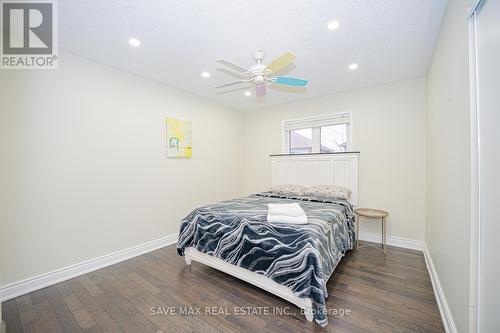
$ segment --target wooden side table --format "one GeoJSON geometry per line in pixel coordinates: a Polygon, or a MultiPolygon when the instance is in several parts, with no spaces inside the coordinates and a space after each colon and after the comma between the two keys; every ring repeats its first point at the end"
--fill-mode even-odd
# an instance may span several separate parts
{"type": "Polygon", "coordinates": [[[359,247],[359,230],[360,216],[368,218],[372,218],[381,219],[382,229],[382,243],[384,254],[386,253],[386,219],[389,214],[388,212],[382,210],[365,208],[358,208],[353,211],[357,214],[356,233],[356,249],[360,248],[359,247]]]}

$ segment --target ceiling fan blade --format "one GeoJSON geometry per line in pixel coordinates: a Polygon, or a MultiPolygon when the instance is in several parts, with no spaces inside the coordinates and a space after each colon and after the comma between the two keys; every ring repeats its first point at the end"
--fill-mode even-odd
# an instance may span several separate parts
{"type": "Polygon", "coordinates": [[[295,60],[296,56],[292,53],[291,52],[287,52],[274,60],[268,65],[267,64],[266,70],[268,70],[272,72],[273,73],[277,73],[277,72],[285,67],[295,60]]]}
{"type": "Polygon", "coordinates": [[[240,72],[246,73],[249,70],[239,65],[225,59],[220,59],[216,61],[223,65],[231,68],[240,72]]]}
{"type": "Polygon", "coordinates": [[[240,85],[236,87],[232,88],[231,88],[228,90],[219,91],[215,94],[218,95],[223,95],[234,92],[242,91],[247,90],[252,88],[252,85],[248,85],[246,84],[242,86],[240,85]]]}
{"type": "Polygon", "coordinates": [[[265,85],[256,85],[256,96],[259,97],[265,97],[266,95],[266,89],[265,85]]]}
{"type": "Polygon", "coordinates": [[[292,86],[304,86],[309,82],[306,80],[290,77],[279,76],[274,78],[273,82],[280,84],[282,84],[292,86]]]}
{"type": "Polygon", "coordinates": [[[306,93],[308,88],[305,86],[293,86],[278,84],[273,84],[268,86],[270,90],[271,89],[275,91],[298,94],[302,94],[306,93]]]}
{"type": "Polygon", "coordinates": [[[217,71],[226,75],[228,75],[236,79],[248,79],[248,75],[246,75],[240,72],[236,72],[225,68],[218,68],[217,71]]]}
{"type": "Polygon", "coordinates": [[[247,82],[243,80],[239,80],[237,81],[231,82],[220,85],[215,87],[216,88],[221,88],[230,86],[242,83],[243,82],[247,82]]]}

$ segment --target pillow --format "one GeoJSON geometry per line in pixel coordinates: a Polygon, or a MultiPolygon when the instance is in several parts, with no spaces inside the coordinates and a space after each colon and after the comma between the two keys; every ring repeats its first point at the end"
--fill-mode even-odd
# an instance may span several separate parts
{"type": "Polygon", "coordinates": [[[311,196],[330,197],[335,197],[345,199],[349,199],[350,195],[352,191],[344,187],[333,185],[320,185],[316,186],[308,187],[303,194],[311,196]]]}
{"type": "Polygon", "coordinates": [[[273,186],[269,191],[273,193],[284,194],[299,195],[303,195],[306,189],[306,187],[300,185],[286,184],[285,185],[281,185],[273,186]]]}

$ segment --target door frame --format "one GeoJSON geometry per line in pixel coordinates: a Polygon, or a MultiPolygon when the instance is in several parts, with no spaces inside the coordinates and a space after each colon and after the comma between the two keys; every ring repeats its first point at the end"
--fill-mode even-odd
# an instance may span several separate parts
{"type": "Polygon", "coordinates": [[[470,90],[470,162],[471,172],[470,176],[471,186],[471,200],[470,204],[471,214],[470,218],[471,222],[470,227],[470,272],[469,295],[469,332],[473,333],[478,332],[479,324],[479,312],[480,282],[479,277],[481,258],[481,241],[482,223],[481,206],[480,167],[479,134],[480,131],[478,117],[479,117],[478,110],[477,59],[476,28],[477,13],[487,0],[471,0],[471,4],[469,8],[468,19],[469,58],[470,90]]]}

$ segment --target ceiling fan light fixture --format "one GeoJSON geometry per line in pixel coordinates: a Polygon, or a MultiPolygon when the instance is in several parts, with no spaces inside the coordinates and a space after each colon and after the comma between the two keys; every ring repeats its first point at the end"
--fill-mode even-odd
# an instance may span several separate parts
{"type": "MultiPolygon", "coordinates": [[[[250,84],[255,90],[255,97],[260,101],[264,101],[267,94],[267,87],[274,85],[282,85],[300,87],[305,87],[309,81],[293,77],[283,76],[276,75],[282,70],[291,64],[295,60],[296,56],[291,52],[286,52],[267,65],[263,62],[265,54],[263,50],[259,50],[254,53],[254,59],[256,64],[248,68],[248,69],[244,67],[225,59],[219,59],[217,62],[235,71],[239,72],[240,80],[229,82],[216,86],[217,89],[224,88],[244,83],[250,84]]],[[[252,95],[252,92],[245,86],[244,96],[248,97],[252,95]]]]}

